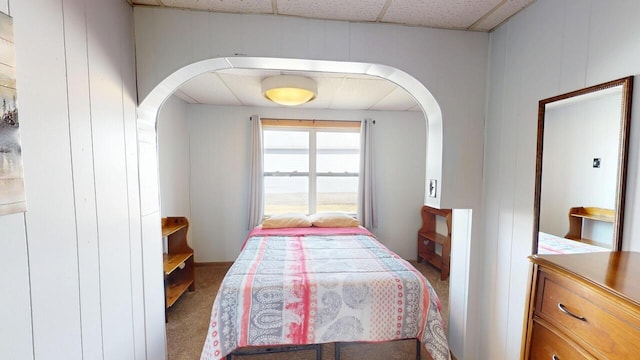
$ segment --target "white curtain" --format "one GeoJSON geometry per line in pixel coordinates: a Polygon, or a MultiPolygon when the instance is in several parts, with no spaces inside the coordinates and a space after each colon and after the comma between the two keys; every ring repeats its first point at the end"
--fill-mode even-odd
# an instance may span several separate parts
{"type": "Polygon", "coordinates": [[[263,157],[262,134],[262,128],[259,116],[254,115],[250,117],[251,123],[250,166],[249,191],[248,218],[248,229],[251,230],[262,222],[263,212],[264,187],[263,174],[263,157]]]}
{"type": "Polygon", "coordinates": [[[366,119],[361,122],[361,146],[360,171],[358,197],[358,219],[361,225],[369,229],[377,227],[377,210],[375,192],[374,169],[373,146],[373,136],[375,120],[366,119]]]}

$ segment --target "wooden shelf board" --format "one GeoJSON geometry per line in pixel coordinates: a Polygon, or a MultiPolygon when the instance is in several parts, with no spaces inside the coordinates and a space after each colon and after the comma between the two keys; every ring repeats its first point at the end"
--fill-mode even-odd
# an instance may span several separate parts
{"type": "Polygon", "coordinates": [[[423,260],[427,261],[438,268],[442,268],[443,260],[441,256],[434,253],[424,252],[422,252],[418,254],[423,260]]]}
{"type": "Polygon", "coordinates": [[[193,256],[193,253],[176,253],[172,254],[163,254],[163,266],[165,274],[167,275],[171,273],[183,263],[191,257],[193,256]]]}
{"type": "Polygon", "coordinates": [[[579,214],[575,213],[577,214],[571,214],[572,217],[582,218],[592,220],[607,222],[613,223],[615,219],[611,216],[606,215],[590,214],[579,214]]]}
{"type": "Polygon", "coordinates": [[[162,237],[166,237],[188,226],[185,224],[164,224],[162,227],[162,237]]]}
{"type": "Polygon", "coordinates": [[[433,232],[419,232],[418,235],[430,241],[432,241],[439,244],[444,244],[444,243],[449,241],[449,240],[448,236],[443,235],[433,232]]]}
{"type": "Polygon", "coordinates": [[[171,307],[184,292],[193,284],[193,280],[185,279],[186,280],[176,282],[174,283],[170,283],[166,288],[166,308],[171,307]]]}

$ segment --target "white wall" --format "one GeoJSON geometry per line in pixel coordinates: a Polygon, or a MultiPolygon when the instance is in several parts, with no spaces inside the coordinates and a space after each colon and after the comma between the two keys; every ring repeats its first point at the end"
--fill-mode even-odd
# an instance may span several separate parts
{"type": "Polygon", "coordinates": [[[0,280],[5,287],[0,298],[0,359],[144,359],[147,354],[146,346],[160,349],[159,354],[164,354],[164,343],[145,342],[145,325],[156,325],[145,318],[141,265],[142,261],[137,166],[135,73],[131,7],[123,0],[30,0],[0,0],[0,9],[13,15],[16,51],[18,96],[28,212],[0,217],[0,241],[5,260],[0,263],[0,280]]]}
{"type": "MultiPolygon", "coordinates": [[[[640,2],[632,0],[623,1],[539,0],[491,33],[490,49],[489,90],[485,144],[484,179],[484,258],[486,269],[481,280],[484,291],[481,298],[482,318],[485,329],[482,333],[478,358],[513,359],[519,358],[529,264],[526,257],[531,251],[532,238],[536,148],[537,106],[539,100],[580,88],[640,73],[640,43],[637,38],[640,28],[637,16],[640,12],[640,2]]],[[[623,242],[624,250],[640,250],[640,223],[633,220],[640,216],[640,207],[638,185],[638,123],[640,106],[633,106],[623,242]]],[[[639,105],[640,92],[635,91],[634,103],[639,105]]]]}
{"type": "MultiPolygon", "coordinates": [[[[442,133],[442,138],[428,143],[433,160],[426,164],[431,175],[441,179],[439,206],[480,210],[485,97],[487,75],[488,35],[484,33],[431,29],[396,25],[355,23],[258,15],[236,15],[167,9],[135,7],[134,12],[138,85],[140,102],[138,116],[141,198],[143,217],[143,235],[145,246],[145,273],[152,273],[156,260],[150,256],[161,250],[152,248],[156,229],[150,226],[158,220],[156,150],[153,142],[157,109],[155,105],[185,80],[187,74],[195,74],[197,69],[204,71],[242,63],[245,55],[249,62],[264,57],[359,62],[363,64],[381,64],[386,66],[369,66],[376,75],[406,80],[410,77],[420,82],[421,96],[425,94],[424,87],[434,96],[441,110],[442,120],[432,122],[429,136],[442,133]]],[[[476,350],[479,330],[478,310],[467,315],[468,303],[478,298],[483,257],[480,240],[481,226],[481,212],[475,211],[469,238],[455,240],[470,249],[451,271],[451,285],[466,296],[450,314],[469,323],[449,333],[454,345],[453,351],[460,359],[476,350]]],[[[276,66],[283,66],[281,61],[272,61],[276,66]]],[[[269,59],[262,59],[263,65],[271,63],[269,59]]],[[[430,99],[421,99],[427,107],[430,99]]]]}
{"type": "Polygon", "coordinates": [[[420,210],[424,198],[425,148],[425,123],[421,112],[339,111],[194,105],[189,105],[189,125],[191,141],[191,198],[192,206],[191,229],[196,262],[234,261],[248,232],[247,228],[250,124],[249,117],[254,113],[266,118],[286,118],[356,120],[367,118],[376,119],[375,129],[376,189],[379,211],[379,225],[373,231],[381,242],[406,259],[416,259],[416,232],[421,226],[420,210]]]}
{"type": "Polygon", "coordinates": [[[160,188],[161,212],[161,217],[180,216],[191,217],[190,202],[190,162],[189,139],[189,126],[187,116],[188,104],[179,98],[172,96],[164,103],[158,118],[157,127],[160,188]]]}
{"type": "Polygon", "coordinates": [[[158,84],[172,74],[187,66],[203,60],[227,57],[266,57],[357,62],[388,65],[403,71],[420,81],[435,97],[443,112],[443,145],[442,175],[443,181],[441,207],[477,207],[481,190],[483,113],[485,102],[488,34],[484,33],[434,29],[386,24],[374,24],[308,19],[280,16],[227,14],[162,8],[136,7],[134,10],[139,97],[142,102],[158,84]]]}

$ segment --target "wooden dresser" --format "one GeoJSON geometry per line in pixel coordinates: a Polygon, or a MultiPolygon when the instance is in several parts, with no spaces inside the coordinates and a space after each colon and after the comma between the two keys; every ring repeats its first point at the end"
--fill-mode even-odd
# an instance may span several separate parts
{"type": "Polygon", "coordinates": [[[523,342],[522,358],[529,359],[564,360],[571,359],[640,359],[640,253],[628,252],[603,252],[595,253],[556,255],[534,255],[529,258],[534,264],[523,342]]]}

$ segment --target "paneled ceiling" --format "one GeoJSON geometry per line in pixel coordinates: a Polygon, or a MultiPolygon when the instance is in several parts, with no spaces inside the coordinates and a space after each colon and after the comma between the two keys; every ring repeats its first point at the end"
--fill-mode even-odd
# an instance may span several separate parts
{"type": "MultiPolygon", "coordinates": [[[[389,23],[436,28],[488,32],[535,0],[250,0],[126,0],[135,6],[149,6],[244,14],[264,14],[356,22],[389,23]]],[[[244,106],[278,106],[263,98],[261,92],[261,80],[269,76],[283,74],[294,74],[313,78],[318,83],[318,98],[299,107],[306,108],[348,110],[375,110],[416,111],[420,110],[410,94],[389,81],[369,76],[346,74],[331,74],[230,69],[213,73],[205,73],[185,83],[174,95],[189,103],[244,106]]]]}

